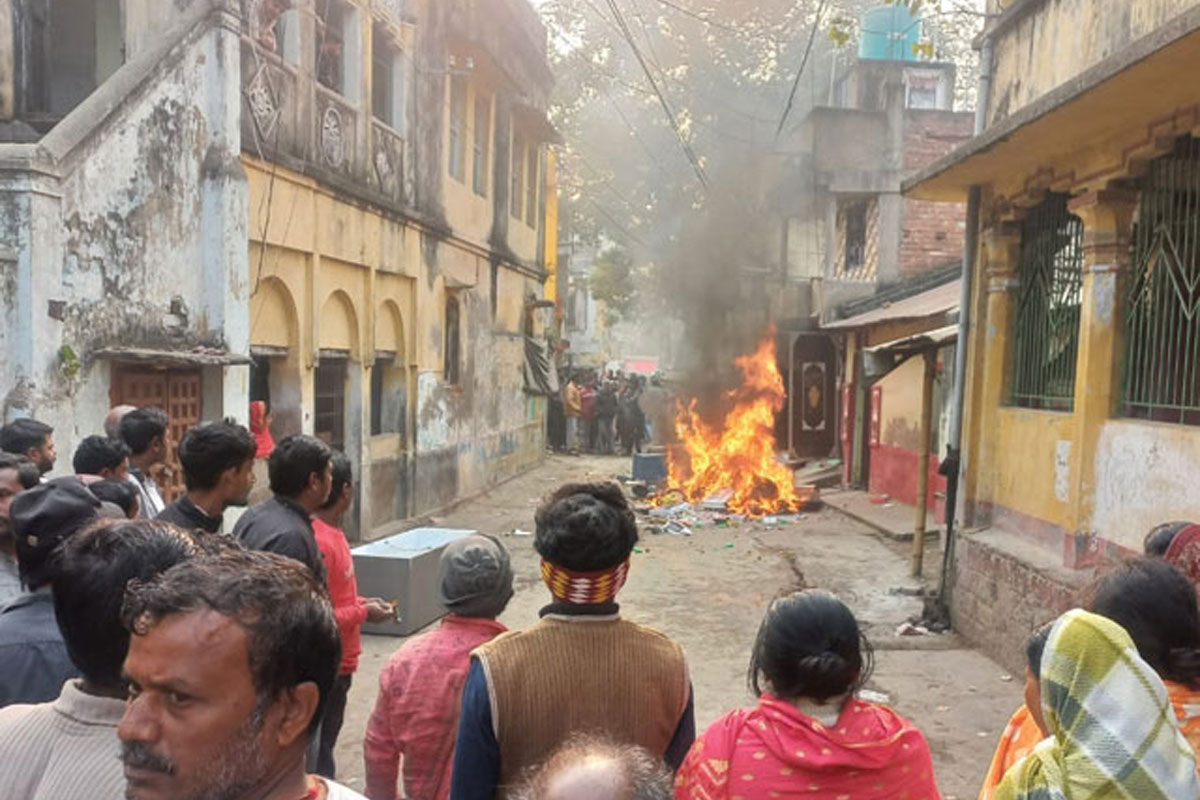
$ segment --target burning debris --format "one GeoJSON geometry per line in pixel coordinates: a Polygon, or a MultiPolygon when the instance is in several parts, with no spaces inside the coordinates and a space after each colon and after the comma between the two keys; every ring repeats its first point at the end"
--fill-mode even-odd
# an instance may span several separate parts
{"type": "Polygon", "coordinates": [[[668,454],[669,490],[679,492],[688,503],[699,504],[726,498],[723,506],[731,512],[755,519],[770,515],[797,512],[802,504],[795,489],[793,471],[776,459],[774,431],[776,414],[783,409],[786,397],[782,378],[778,369],[773,331],[762,342],[754,354],[738,358],[734,363],[742,373],[742,384],[727,395],[732,408],[725,414],[720,430],[710,427],[699,416],[695,399],[680,408],[675,424],[678,443],[668,454]]]}

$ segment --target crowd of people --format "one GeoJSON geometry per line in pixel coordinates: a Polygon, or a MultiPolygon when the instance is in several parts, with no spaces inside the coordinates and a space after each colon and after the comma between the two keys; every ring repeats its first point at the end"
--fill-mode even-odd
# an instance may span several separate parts
{"type": "Polygon", "coordinates": [[[555,398],[552,407],[555,419],[551,421],[551,448],[564,452],[610,455],[617,453],[628,455],[641,452],[644,445],[661,437],[665,431],[656,431],[655,427],[661,424],[654,411],[657,407],[666,405],[665,394],[660,377],[654,376],[648,381],[644,376],[617,372],[598,373],[584,369],[572,375],[564,386],[561,398],[555,398]]]}
{"type": "MultiPolygon", "coordinates": [[[[106,419],[106,434],[82,440],[71,461],[77,475],[46,480],[56,461],[52,428],[30,419],[0,428],[0,678],[0,797],[16,800],[313,800],[363,797],[337,782],[334,754],[361,648],[361,626],[393,617],[397,610],[382,599],[359,596],[342,520],[355,494],[350,460],[311,436],[270,439],[260,408],[253,431],[229,420],[197,424],[177,444],[186,492],[167,506],[152,476],[172,445],[165,415],[154,409],[122,408],[106,419]],[[272,497],[244,511],[225,536],[224,511],[249,502],[255,459],[266,457],[272,497]]],[[[813,589],[786,594],[770,604],[747,659],[755,707],[730,711],[697,735],[692,684],[683,648],[664,634],[624,619],[617,603],[639,535],[634,514],[619,485],[598,483],[563,485],[536,511],[534,544],[550,602],[530,624],[511,632],[498,620],[515,591],[511,558],[498,538],[479,533],[454,541],[441,554],[437,586],[446,615],[434,629],[403,642],[383,668],[370,721],[361,735],[369,800],[641,800],[791,797],[932,800],[940,797],[930,747],[918,727],[886,706],[858,697],[872,675],[873,651],[847,604],[829,592],[813,589]]],[[[1170,522],[1147,536],[1146,554],[1101,574],[1077,607],[1030,634],[1024,705],[1014,713],[984,779],[980,800],[1104,799],[1177,800],[1200,798],[1196,751],[1200,748],[1200,526],[1170,522]]]]}

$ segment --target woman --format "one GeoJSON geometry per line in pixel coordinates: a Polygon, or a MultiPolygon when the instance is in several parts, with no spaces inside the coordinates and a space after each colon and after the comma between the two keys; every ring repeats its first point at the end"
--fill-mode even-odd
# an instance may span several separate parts
{"type": "Polygon", "coordinates": [[[1144,538],[1144,547],[1145,555],[1163,558],[1176,537],[1187,528],[1192,527],[1193,523],[1185,521],[1172,521],[1155,526],[1144,538]]]}
{"type": "Polygon", "coordinates": [[[1152,669],[1138,654],[1129,635],[1116,622],[1078,609],[1065,614],[1052,629],[1042,661],[1041,682],[1041,706],[1049,737],[1006,774],[994,795],[997,800],[1066,800],[1074,798],[1164,800],[1200,797],[1195,757],[1179,730],[1164,686],[1152,669]]]}
{"type": "Polygon", "coordinates": [[[1177,531],[1176,535],[1172,537],[1170,542],[1163,554],[1164,559],[1183,573],[1191,583],[1199,595],[1200,593],[1200,525],[1188,524],[1177,531]]]}
{"type": "Polygon", "coordinates": [[[264,401],[252,401],[250,405],[250,431],[257,441],[256,459],[268,459],[274,449],[275,445],[270,429],[272,417],[264,401]]]}
{"type": "Polygon", "coordinates": [[[759,701],[757,708],[734,710],[717,721],[698,739],[680,769],[676,784],[676,800],[710,800],[739,797],[749,800],[780,797],[932,800],[940,799],[928,745],[918,729],[886,707],[859,700],[853,695],[870,677],[873,655],[851,611],[832,594],[814,589],[779,598],[771,605],[757,635],[748,680],[759,701]]]}
{"type": "MultiPolygon", "coordinates": [[[[1147,558],[1134,560],[1119,566],[1099,580],[1092,591],[1090,610],[1121,625],[1133,640],[1139,654],[1164,682],[1180,727],[1195,751],[1200,754],[1200,613],[1193,584],[1177,569],[1165,561],[1147,558]]],[[[1185,529],[1176,540],[1189,535],[1185,529]]]]}
{"type": "Polygon", "coordinates": [[[979,796],[979,800],[992,800],[997,788],[1007,771],[1032,752],[1037,745],[1046,738],[1045,724],[1041,716],[1040,687],[1041,661],[1052,625],[1047,625],[1035,632],[1027,642],[1026,651],[1027,661],[1025,687],[1025,702],[1012,716],[1001,738],[979,796]]]}

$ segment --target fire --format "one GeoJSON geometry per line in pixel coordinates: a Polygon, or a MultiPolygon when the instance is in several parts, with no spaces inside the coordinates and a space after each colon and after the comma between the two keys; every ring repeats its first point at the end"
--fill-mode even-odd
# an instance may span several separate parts
{"type": "Polygon", "coordinates": [[[772,331],[752,355],[740,357],[734,362],[744,376],[741,385],[727,395],[732,407],[726,414],[720,430],[715,430],[704,423],[698,415],[696,401],[679,405],[675,425],[678,443],[668,456],[670,487],[692,503],[700,503],[722,491],[733,492],[726,505],[732,512],[755,518],[775,513],[795,511],[800,506],[791,470],[776,460],[774,448],[775,416],[785,405],[784,383],[777,366],[776,347],[772,331]]]}

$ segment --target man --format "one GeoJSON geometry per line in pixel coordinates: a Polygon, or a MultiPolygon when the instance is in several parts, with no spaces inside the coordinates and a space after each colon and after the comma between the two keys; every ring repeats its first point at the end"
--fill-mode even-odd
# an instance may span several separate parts
{"type": "Polygon", "coordinates": [[[193,554],[190,538],[168,525],[142,520],[94,524],[62,544],[52,591],[55,613],[70,658],[83,677],[66,683],[55,701],[36,705],[12,705],[0,711],[0,798],[53,798],[57,800],[89,800],[122,796],[125,785],[116,730],[125,706],[126,691],[121,671],[130,638],[121,621],[120,610],[126,586],[131,580],[147,581],[193,554]]]}
{"type": "Polygon", "coordinates": [[[93,435],[84,438],[77,446],[72,461],[72,465],[76,475],[94,475],[106,479],[129,480],[129,448],[121,441],[98,435],[93,435]]]}
{"type": "Polygon", "coordinates": [[[0,608],[22,593],[16,558],[15,543],[10,520],[10,510],[13,499],[24,490],[31,489],[39,484],[40,472],[31,460],[23,456],[0,452],[0,608]]]}
{"type": "Polygon", "coordinates": [[[238,520],[233,532],[234,537],[249,549],[269,551],[295,559],[306,565],[320,582],[324,584],[326,572],[312,526],[312,515],[328,498],[331,485],[331,450],[324,442],[311,436],[294,435],[280,441],[268,460],[268,478],[273,497],[251,508],[238,520]]]}
{"type": "Polygon", "coordinates": [[[132,636],[124,668],[129,684],[129,699],[118,729],[129,800],[301,800],[362,800],[361,796],[341,786],[305,773],[307,741],[321,719],[322,707],[336,677],[340,657],[337,626],[323,587],[302,564],[271,553],[238,551],[186,560],[150,583],[130,587],[122,614],[132,636]]]}
{"type": "Polygon", "coordinates": [[[628,745],[619,745],[599,737],[580,735],[572,738],[524,781],[515,791],[515,800],[670,800],[674,795],[672,774],[659,759],[643,749],[628,745]]]}
{"type": "Polygon", "coordinates": [[[449,613],[434,630],[405,643],[388,661],[380,677],[379,692],[364,740],[367,794],[371,800],[396,800],[403,797],[445,800],[450,792],[452,757],[462,693],[472,650],[507,630],[495,617],[502,613],[513,594],[513,575],[508,553],[496,538],[485,535],[474,535],[454,541],[442,552],[439,569],[440,601],[449,613]],[[397,778],[403,766],[403,792],[398,791],[397,778]]]}
{"type": "Polygon", "coordinates": [[[341,523],[354,498],[351,463],[342,452],[333,452],[331,460],[331,487],[328,499],[316,512],[313,521],[314,534],[326,567],[329,592],[341,638],[342,658],[337,679],[327,700],[320,731],[316,773],[327,778],[336,778],[336,767],[333,753],[343,722],[349,689],[362,651],[361,626],[366,622],[382,622],[392,617],[395,609],[381,598],[363,598],[358,595],[353,560],[341,523]]]}
{"type": "Polygon", "coordinates": [[[455,800],[481,800],[505,795],[524,770],[541,762],[573,733],[588,731],[604,734],[619,743],[642,746],[677,769],[694,739],[694,716],[691,690],[683,652],[679,645],[657,632],[621,619],[615,599],[627,576],[632,549],[637,540],[637,521],[619,485],[598,483],[564,485],[541,506],[536,515],[535,548],[542,558],[541,574],[553,598],[539,622],[526,630],[505,634],[474,651],[464,693],[454,764],[451,797],[455,800]]]}
{"type": "Polygon", "coordinates": [[[121,510],[124,519],[132,519],[141,518],[139,496],[136,486],[128,480],[107,479],[89,483],[85,481],[88,488],[103,504],[110,504],[121,510]]]}
{"type": "Polygon", "coordinates": [[[249,430],[230,419],[224,421],[204,423],[191,428],[183,437],[178,448],[178,456],[184,475],[186,494],[163,510],[157,517],[186,530],[197,530],[213,534],[221,532],[224,510],[231,506],[245,506],[254,483],[253,467],[257,445],[249,430]]]}
{"type": "Polygon", "coordinates": [[[581,449],[582,401],[580,388],[575,376],[571,376],[564,390],[564,408],[567,421],[567,449],[578,453],[581,449]]]}
{"type": "Polygon", "coordinates": [[[136,410],[136,407],[131,405],[119,405],[112,408],[106,416],[103,425],[106,435],[111,439],[120,439],[120,423],[124,416],[130,412],[136,410]]]}
{"type": "Polygon", "coordinates": [[[20,418],[0,429],[0,451],[26,456],[37,466],[43,476],[52,470],[56,461],[56,451],[53,436],[54,428],[33,418],[20,418]]]}
{"type": "Polygon", "coordinates": [[[610,456],[614,450],[614,426],[618,410],[618,400],[616,391],[612,381],[606,381],[598,391],[595,404],[595,414],[597,430],[595,448],[598,453],[610,456]]]}
{"type": "Polygon", "coordinates": [[[595,447],[597,432],[596,410],[597,384],[596,379],[592,376],[588,376],[584,381],[580,389],[581,405],[581,423],[582,441],[580,447],[581,451],[592,452],[595,447]]]}
{"type": "Polygon", "coordinates": [[[78,671],[71,661],[55,618],[51,585],[55,578],[55,553],[60,544],[97,517],[101,503],[76,476],[52,480],[22,492],[13,500],[10,512],[21,580],[27,591],[0,610],[0,708],[15,703],[43,703],[57,698],[65,681],[78,676],[78,671]]]}
{"type": "Polygon", "coordinates": [[[164,510],[164,501],[151,474],[152,469],[164,463],[169,455],[169,421],[165,412],[157,408],[148,407],[133,410],[124,415],[120,423],[120,437],[131,451],[129,473],[131,480],[138,488],[142,516],[152,519],[164,510]]]}

